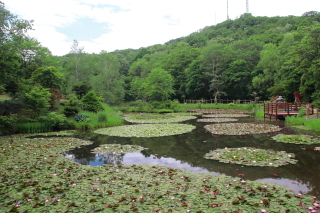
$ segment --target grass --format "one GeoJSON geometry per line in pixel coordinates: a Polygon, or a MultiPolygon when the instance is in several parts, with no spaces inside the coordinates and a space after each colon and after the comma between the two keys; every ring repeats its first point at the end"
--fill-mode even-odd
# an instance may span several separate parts
{"type": "Polygon", "coordinates": [[[27,123],[19,123],[17,124],[17,128],[19,133],[36,133],[47,132],[52,131],[52,125],[50,123],[42,122],[29,122],[27,123]]]}
{"type": "Polygon", "coordinates": [[[111,107],[106,104],[102,103],[103,107],[104,110],[96,113],[87,111],[81,111],[78,113],[89,115],[90,117],[91,118],[86,121],[82,122],[78,122],[73,120],[72,123],[75,127],[76,129],[81,130],[85,130],[110,126],[114,126],[122,124],[123,120],[121,116],[121,112],[117,111],[116,111],[111,107]]]}

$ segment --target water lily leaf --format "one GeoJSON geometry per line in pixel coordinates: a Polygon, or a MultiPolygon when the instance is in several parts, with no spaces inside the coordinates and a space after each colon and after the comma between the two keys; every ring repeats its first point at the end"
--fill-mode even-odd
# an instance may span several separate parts
{"type": "Polygon", "coordinates": [[[288,143],[299,144],[318,144],[320,143],[320,139],[310,135],[291,135],[279,134],[271,138],[278,142],[288,143]]]}
{"type": "Polygon", "coordinates": [[[272,150],[258,149],[250,147],[242,147],[240,148],[228,148],[213,150],[205,154],[204,158],[209,159],[217,160],[224,163],[240,164],[244,165],[253,166],[261,166],[278,167],[284,165],[297,163],[297,160],[293,159],[296,156],[292,153],[287,153],[283,151],[278,152],[272,150]]]}
{"type": "Polygon", "coordinates": [[[242,123],[226,123],[224,124],[216,124],[208,125],[204,126],[205,129],[213,134],[224,135],[238,135],[257,134],[266,133],[279,131],[282,129],[278,126],[277,126],[269,124],[262,124],[242,123]]]}
{"type": "Polygon", "coordinates": [[[197,117],[189,115],[190,116],[188,116],[175,113],[162,114],[150,113],[141,113],[137,114],[128,114],[124,115],[124,119],[129,122],[138,123],[175,123],[193,119],[194,119],[197,117]]]}
{"type": "Polygon", "coordinates": [[[140,124],[138,125],[132,125],[118,126],[106,128],[98,129],[94,131],[95,133],[108,135],[112,136],[129,137],[157,137],[164,136],[181,134],[192,131],[196,127],[191,125],[185,124],[140,124]]]}

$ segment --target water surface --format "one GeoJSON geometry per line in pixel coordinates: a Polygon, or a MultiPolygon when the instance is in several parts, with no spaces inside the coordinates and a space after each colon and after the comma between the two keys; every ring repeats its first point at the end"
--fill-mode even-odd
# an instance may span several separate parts
{"type": "MultiPolygon", "coordinates": [[[[244,174],[243,179],[248,180],[256,180],[279,184],[291,189],[297,193],[307,194],[320,197],[320,152],[312,150],[320,144],[312,145],[299,145],[276,142],[270,138],[278,133],[287,134],[311,134],[319,137],[319,133],[310,131],[294,129],[286,126],[283,121],[272,122],[266,121],[266,123],[277,125],[283,128],[280,132],[264,134],[244,135],[237,136],[217,135],[213,135],[205,130],[203,126],[211,123],[198,122],[194,119],[183,123],[195,125],[197,128],[191,132],[180,135],[150,138],[130,138],[109,136],[90,133],[80,136],[88,140],[95,141],[92,145],[74,149],[69,151],[67,156],[84,165],[100,166],[104,164],[142,164],[163,165],[201,173],[209,173],[215,175],[223,174],[235,177],[239,174],[244,174]],[[251,147],[265,149],[271,149],[277,151],[284,151],[295,154],[298,163],[294,164],[277,167],[260,167],[221,163],[217,161],[203,158],[207,151],[227,147],[251,147]],[[102,144],[133,144],[148,148],[140,153],[128,153],[121,156],[101,154],[94,154],[89,151],[102,144]]],[[[238,122],[259,123],[264,122],[249,118],[238,118],[238,122]]]]}

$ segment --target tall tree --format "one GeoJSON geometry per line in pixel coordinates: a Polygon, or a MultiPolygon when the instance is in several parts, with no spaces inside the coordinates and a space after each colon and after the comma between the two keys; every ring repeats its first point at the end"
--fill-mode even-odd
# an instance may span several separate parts
{"type": "Polygon", "coordinates": [[[83,55],[84,51],[84,47],[80,47],[79,44],[80,43],[76,40],[74,40],[72,45],[71,47],[70,54],[72,55],[74,66],[74,81],[77,82],[79,81],[79,69],[80,61],[83,55]]]}

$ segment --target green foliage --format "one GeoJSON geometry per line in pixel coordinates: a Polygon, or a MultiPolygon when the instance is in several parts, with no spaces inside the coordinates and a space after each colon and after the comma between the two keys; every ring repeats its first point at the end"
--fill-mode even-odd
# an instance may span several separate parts
{"type": "Polygon", "coordinates": [[[82,98],[83,108],[84,110],[93,112],[97,112],[102,110],[103,109],[101,103],[100,104],[100,99],[96,94],[94,91],[90,91],[82,98]]]}
{"type": "Polygon", "coordinates": [[[5,134],[9,133],[13,133],[15,130],[18,119],[16,115],[12,115],[8,116],[0,116],[0,135],[5,133],[5,134]]]}
{"type": "Polygon", "coordinates": [[[92,89],[92,86],[90,85],[86,82],[78,82],[72,86],[72,92],[73,90],[76,94],[78,98],[79,99],[80,99],[92,89]]]}
{"type": "Polygon", "coordinates": [[[80,122],[90,122],[91,120],[90,116],[86,114],[82,113],[78,113],[80,114],[77,114],[74,118],[75,121],[80,122]]]}
{"type": "Polygon", "coordinates": [[[44,115],[40,116],[36,119],[40,122],[42,122],[50,124],[53,130],[60,130],[68,127],[69,125],[68,121],[65,115],[63,114],[58,114],[55,112],[51,112],[44,115]]]}
{"type": "Polygon", "coordinates": [[[17,124],[17,128],[19,133],[34,133],[49,132],[53,130],[52,125],[50,123],[44,122],[29,122],[27,123],[19,123],[17,124]]]}
{"type": "Polygon", "coordinates": [[[167,100],[170,96],[174,92],[173,87],[174,80],[172,76],[168,72],[161,68],[156,68],[151,70],[151,72],[146,79],[142,86],[146,92],[147,95],[149,100],[153,101],[162,101],[167,100]]]}
{"type": "Polygon", "coordinates": [[[25,94],[27,106],[31,109],[37,112],[40,112],[45,110],[49,108],[50,106],[49,102],[50,98],[50,92],[46,89],[41,86],[34,86],[31,91],[25,94]]]}
{"type": "Polygon", "coordinates": [[[80,108],[76,106],[70,106],[68,105],[64,107],[63,110],[63,114],[68,117],[75,116],[78,112],[79,114],[80,108]]]}
{"type": "Polygon", "coordinates": [[[35,83],[39,83],[42,87],[51,89],[55,89],[60,90],[64,82],[64,78],[63,74],[54,67],[52,66],[48,66],[50,67],[42,67],[35,70],[32,74],[31,78],[35,83]]]}

